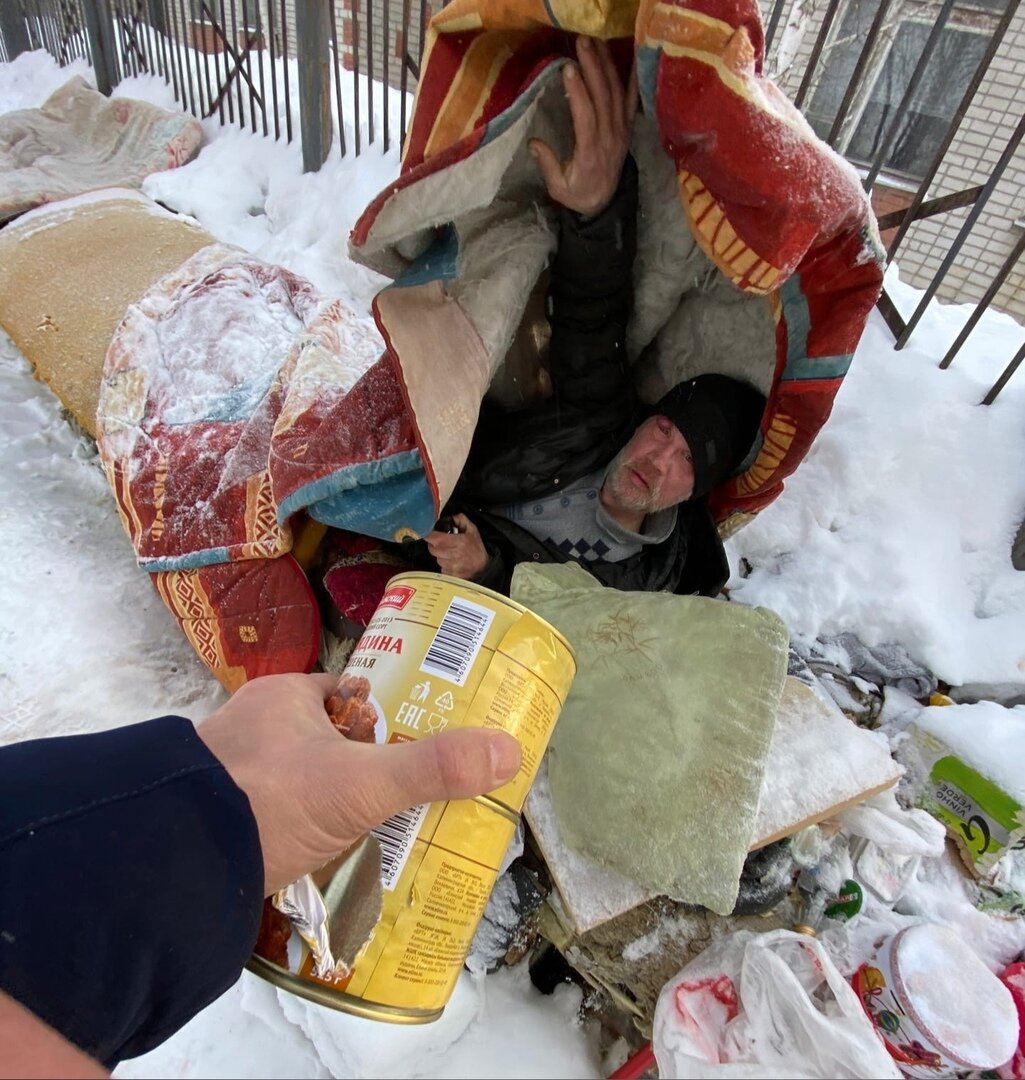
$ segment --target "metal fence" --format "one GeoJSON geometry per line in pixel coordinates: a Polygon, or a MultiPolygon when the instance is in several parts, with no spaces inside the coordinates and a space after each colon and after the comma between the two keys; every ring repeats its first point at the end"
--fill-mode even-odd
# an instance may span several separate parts
{"type": "MultiPolygon", "coordinates": [[[[63,65],[80,56],[94,67],[98,88],[105,92],[127,77],[148,73],[164,78],[183,107],[199,117],[210,117],[279,139],[301,138],[305,169],[317,170],[331,152],[358,154],[377,143],[385,153],[405,136],[411,92],[415,88],[431,6],[424,0],[127,0],[0,0],[0,59],[8,59],[27,48],[45,48],[63,65]]],[[[1020,0],[970,0],[979,38],[965,68],[960,98],[944,125],[921,111],[921,100],[944,62],[943,33],[954,14],[965,9],[954,0],[885,0],[822,0],[811,44],[795,57],[785,57],[795,12],[815,11],[809,0],[773,0],[766,17],[766,51],[769,71],[786,61],[791,79],[798,79],[794,99],[824,140],[859,166],[867,192],[884,176],[907,165],[907,146],[914,147],[916,188],[907,206],[880,216],[881,230],[894,230],[888,245],[888,260],[896,255],[914,222],[966,208],[970,210],[912,316],[904,320],[885,291],[878,305],[900,348],[905,346],[955,261],[1025,136],[1024,115],[987,178],[941,198],[928,199],[929,190],[1018,10],[1020,0]],[[894,13],[909,3],[916,3],[916,37],[912,34],[907,71],[890,86],[885,107],[874,112],[870,91],[879,84],[881,65],[894,50],[894,13]],[[929,139],[908,138],[908,131],[927,123],[929,139]]],[[[947,368],[1025,252],[1023,231],[940,365],[947,368]]],[[[983,401],[992,402],[1025,357],[1023,345],[983,401]]]]}

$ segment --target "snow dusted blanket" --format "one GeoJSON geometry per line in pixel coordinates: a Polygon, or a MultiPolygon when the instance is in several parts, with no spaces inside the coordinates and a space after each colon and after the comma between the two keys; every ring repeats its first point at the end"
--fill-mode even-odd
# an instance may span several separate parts
{"type": "Polygon", "coordinates": [[[40,108],[14,111],[0,117],[0,222],[39,205],[109,187],[138,187],[147,175],[184,164],[196,155],[203,139],[199,121],[184,113],[171,112],[145,102],[124,98],[108,99],[88,85],[84,79],[77,75],[52,94],[40,108]]]}
{"type": "Polygon", "coordinates": [[[413,431],[394,381],[380,376],[381,342],[371,322],[358,317],[342,301],[319,295],[308,282],[230,246],[213,243],[199,251],[130,306],[107,351],[98,414],[98,441],[103,462],[141,565],[153,572],[280,556],[293,547],[289,519],[300,508],[329,523],[374,532],[376,508],[384,516],[401,512],[401,496],[388,481],[395,462],[416,453],[413,431]],[[363,482],[367,489],[358,519],[350,522],[346,492],[363,482]]]}
{"type": "MultiPolygon", "coordinates": [[[[572,34],[585,33],[611,40],[624,72],[636,53],[643,109],[632,148],[641,172],[636,308],[629,343],[642,393],[652,400],[678,380],[710,369],[745,378],[769,394],[760,443],[745,471],[712,493],[713,512],[727,530],[775,499],[826,418],[882,282],[882,252],[870,207],[853,170],[817,138],[795,108],[762,76],[763,34],[755,0],[605,0],[454,0],[432,19],[400,179],[377,197],[352,231],[352,256],[396,279],[374,302],[378,324],[396,358],[401,387],[414,419],[426,493],[435,509],[446,501],[465,458],[482,397],[514,339],[525,305],[554,244],[543,188],[526,148],[527,138],[541,136],[567,157],[572,129],[558,71],[573,51],[572,34]]],[[[427,519],[404,523],[421,532],[427,519]]]]}

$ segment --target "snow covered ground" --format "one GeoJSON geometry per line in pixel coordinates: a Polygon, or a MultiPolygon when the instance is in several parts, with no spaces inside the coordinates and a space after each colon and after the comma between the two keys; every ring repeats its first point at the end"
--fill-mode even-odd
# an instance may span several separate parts
{"type": "MultiPolygon", "coordinates": [[[[1011,540],[1025,513],[1025,373],[1018,374],[989,409],[977,405],[1025,337],[1025,328],[997,312],[986,315],[948,372],[936,366],[972,308],[933,303],[906,350],[895,352],[883,321],[874,313],[830,421],[781,498],[729,543],[735,599],[776,609],[798,639],[851,631],[868,644],[898,642],[948,683],[1002,685],[1025,695],[1025,575],[1010,565],[1011,540]]],[[[135,563],[92,449],[62,421],[58,404],[6,337],[0,336],[0,741],[100,729],[174,711],[199,719],[224,698],[135,563]]],[[[567,987],[548,999],[535,994],[522,967],[482,979],[465,974],[442,1021],[423,1029],[397,1029],[330,1012],[281,993],[249,975],[160,1049],[119,1069],[118,1076],[599,1076],[596,1032],[575,1022],[580,993],[567,987]]],[[[205,147],[193,163],[145,182],[149,195],[195,218],[216,237],[291,268],[365,313],[382,280],[347,260],[345,238],[364,205],[398,173],[398,152],[371,147],[358,159],[332,159],[315,175],[302,175],[300,149],[207,121],[205,147]]],[[[921,912],[971,931],[994,964],[1025,948],[1020,922],[991,929],[967,903],[948,874],[937,873],[914,887],[921,912]]],[[[45,53],[32,53],[0,66],[0,113],[38,105],[71,74],[91,75],[82,61],[60,70],[45,53]]],[[[123,82],[116,93],[176,108],[169,87],[147,76],[123,82]]],[[[887,285],[902,311],[913,307],[919,296],[890,272],[887,285]]]]}

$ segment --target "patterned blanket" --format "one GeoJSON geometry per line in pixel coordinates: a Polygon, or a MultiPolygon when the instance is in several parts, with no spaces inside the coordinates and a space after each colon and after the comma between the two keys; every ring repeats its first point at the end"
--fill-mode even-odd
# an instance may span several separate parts
{"type": "Polygon", "coordinates": [[[432,20],[400,178],[370,204],[349,238],[352,256],[395,280],[374,300],[375,327],[289,273],[221,244],[203,248],[130,307],[107,353],[98,419],[100,451],[141,565],[158,575],[160,592],[217,676],[230,686],[260,673],[313,665],[319,624],[308,586],[290,551],[295,513],[357,533],[391,540],[431,529],[464,463],[482,400],[514,344],[554,243],[552,213],[525,144],[536,135],[568,154],[572,129],[559,73],[579,32],[610,38],[624,74],[636,54],[643,107],[633,149],[641,169],[640,245],[630,349],[650,398],[680,378],[709,369],[745,375],[769,395],[760,440],[744,472],[712,493],[713,511],[726,532],[775,499],[824,422],[882,282],[882,254],[873,217],[853,170],[816,138],[798,112],[761,75],[762,35],[754,0],[622,3],[575,0],[454,0],[432,20]]]}
{"type": "Polygon", "coordinates": [[[147,175],[181,165],[195,156],[203,140],[200,122],[184,113],[172,112],[142,101],[125,98],[107,99],[77,75],[54,92],[40,108],[13,111],[0,117],[0,222],[34,207],[87,192],[112,187],[138,187],[147,175]]]}
{"type": "MultiPolygon", "coordinates": [[[[415,418],[425,477],[435,504],[444,503],[463,461],[482,393],[512,342],[525,302],[552,246],[538,215],[541,187],[524,153],[526,138],[539,135],[567,151],[568,117],[557,72],[573,49],[572,34],[586,33],[611,40],[626,68],[635,52],[646,126],[639,123],[634,152],[642,167],[641,222],[649,221],[649,249],[673,237],[678,248],[696,241],[699,256],[764,312],[770,351],[746,377],[769,392],[761,444],[745,472],[712,493],[713,512],[729,530],[775,499],[826,418],[881,285],[883,256],[873,215],[853,169],[823,143],[774,85],[762,77],[763,35],[755,0],[645,0],[639,4],[594,0],[453,0],[432,21],[400,179],[374,201],[352,231],[352,255],[397,279],[376,298],[375,315],[395,354],[404,393],[415,418]],[[426,386],[423,379],[453,342],[460,348],[460,381],[426,386]],[[670,185],[644,184],[645,174],[670,167],[670,185]]],[[[690,311],[695,260],[682,253],[675,290],[665,280],[673,259],[648,251],[650,274],[637,277],[637,308],[653,324],[631,332],[634,353],[659,344],[659,333],[702,322],[690,311]]],[[[663,358],[663,379],[648,392],[651,398],[675,377],[727,368],[737,308],[714,315],[711,347],[689,370],[674,369],[672,356],[663,358]]]]}

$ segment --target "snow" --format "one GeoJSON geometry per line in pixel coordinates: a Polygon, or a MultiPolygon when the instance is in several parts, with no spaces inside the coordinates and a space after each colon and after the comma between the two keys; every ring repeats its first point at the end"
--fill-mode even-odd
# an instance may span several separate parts
{"type": "Polygon", "coordinates": [[[999,786],[1020,804],[1025,805],[1025,774],[1022,769],[1022,749],[1025,745],[1025,707],[1006,708],[995,702],[981,701],[977,703],[927,708],[916,717],[916,724],[942,741],[964,761],[999,786]]]}
{"type": "MultiPolygon", "coordinates": [[[[850,631],[870,645],[896,641],[950,684],[1007,684],[1025,691],[1025,575],[1010,566],[1010,543],[1025,513],[1025,374],[1019,373],[989,409],[977,405],[1025,337],[1025,330],[1007,316],[987,312],[948,372],[936,366],[973,308],[932,303],[906,349],[896,353],[880,316],[874,313],[829,422],[782,497],[730,542],[733,599],[772,608],[805,641],[850,631]]],[[[64,422],[59,405],[7,338],[0,334],[0,681],[0,742],[118,726],[167,712],[202,718],[224,698],[135,562],[93,450],[64,422]]],[[[537,995],[523,965],[484,977],[464,973],[444,1018],[433,1026],[404,1029],[336,1014],[274,989],[249,974],[163,1046],[118,1070],[118,1076],[600,1076],[597,1034],[576,1021],[580,992],[565,986],[549,999],[537,995]]],[[[206,144],[194,163],[145,181],[146,194],[194,218],[217,238],[294,271],[365,316],[382,279],[347,260],[346,235],[366,203],[398,174],[397,138],[388,154],[365,142],[361,157],[332,158],[317,174],[303,175],[300,148],[210,121],[203,121],[206,144]]],[[[993,971],[1025,949],[1022,920],[995,919],[975,909],[961,868],[949,852],[940,858],[924,858],[894,912],[871,902],[850,929],[852,956],[880,931],[927,919],[956,930],[993,971]]],[[[0,67],[0,113],[39,105],[68,78],[91,73],[81,60],[60,70],[46,54],[34,51],[0,67]]],[[[158,79],[140,77],[123,82],[116,92],[175,108],[170,90],[158,79]]],[[[890,269],[886,286],[905,315],[921,297],[890,269]]],[[[917,707],[911,699],[887,690],[887,710],[911,718],[917,707]]],[[[646,937],[629,946],[635,956],[658,945],[646,937]]],[[[1015,736],[1005,760],[1021,760],[1021,741],[1015,736]]],[[[959,714],[948,707],[945,722],[957,726],[959,714]]]]}
{"type": "MultiPolygon", "coordinates": [[[[932,305],[905,349],[897,353],[880,315],[873,313],[829,420],[783,494],[727,545],[734,571],[730,584],[734,599],[771,608],[781,615],[795,637],[808,641],[850,630],[869,646],[897,641],[947,683],[1025,683],[1025,575],[1010,564],[1011,543],[1025,513],[1025,378],[1012,379],[991,407],[978,405],[1025,337],[1025,330],[1007,315],[988,312],[948,371],[938,370],[938,362],[972,311],[971,305],[932,305]],[[750,576],[741,576],[741,559],[751,566],[750,576]]],[[[906,315],[919,294],[900,282],[891,265],[886,287],[906,315]]]]}

